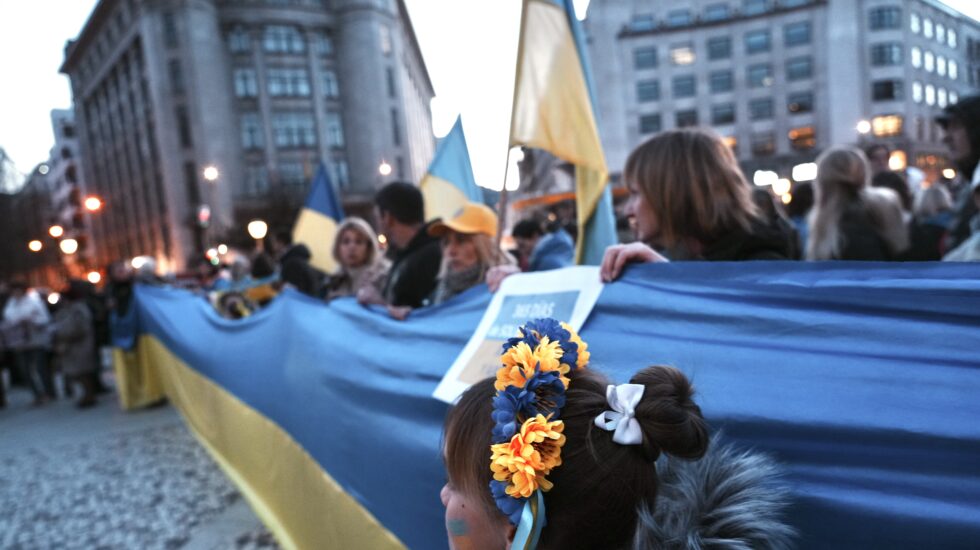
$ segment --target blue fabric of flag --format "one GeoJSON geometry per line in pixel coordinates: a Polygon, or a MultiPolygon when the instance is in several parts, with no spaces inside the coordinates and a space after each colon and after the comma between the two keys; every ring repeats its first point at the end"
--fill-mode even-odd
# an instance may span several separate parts
{"type": "Polygon", "coordinates": [[[465,195],[470,202],[483,204],[483,193],[476,184],[466,141],[462,125],[461,117],[457,117],[452,129],[440,142],[434,157],[428,169],[428,173],[454,185],[465,195]]]}
{"type": "Polygon", "coordinates": [[[305,208],[317,212],[334,220],[339,223],[344,217],[342,205],[330,179],[328,171],[325,165],[321,163],[318,168],[313,181],[305,204],[305,208]]]}
{"type": "MultiPolygon", "coordinates": [[[[606,286],[581,333],[590,346],[593,367],[624,383],[639,369],[656,364],[676,365],[694,381],[698,401],[713,429],[721,429],[738,444],[771,454],[783,465],[795,499],[787,520],[801,531],[800,548],[968,548],[980,540],[980,298],[980,265],[750,262],[734,264],[690,262],[631,267],[621,280],[606,286]]],[[[441,455],[441,429],[447,406],[431,397],[432,392],[478,324],[491,296],[482,286],[439,306],[417,310],[404,322],[392,320],[380,310],[361,307],[352,298],[323,303],[289,290],[255,315],[242,320],[221,319],[201,298],[180,290],[137,287],[138,330],[154,335],[182,360],[287,431],[339,484],[410,548],[445,548],[447,543],[439,491],[445,479],[441,455]]]]}

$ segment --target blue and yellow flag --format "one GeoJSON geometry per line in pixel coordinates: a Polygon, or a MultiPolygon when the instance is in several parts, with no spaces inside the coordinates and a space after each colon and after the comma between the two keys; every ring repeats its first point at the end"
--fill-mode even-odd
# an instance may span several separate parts
{"type": "Polygon", "coordinates": [[[332,255],[332,249],[338,224],[344,217],[342,206],[331,182],[325,165],[321,163],[314,178],[307,200],[298,217],[293,230],[293,242],[305,244],[309,248],[312,256],[310,262],[312,266],[327,273],[335,271],[337,267],[332,255]]]}
{"type": "Polygon", "coordinates": [[[575,165],[578,236],[576,258],[578,263],[600,264],[605,247],[616,243],[615,224],[610,193],[607,186],[608,172],[599,135],[592,80],[580,24],[575,15],[572,0],[524,0],[510,137],[511,146],[523,145],[545,150],[575,165]]]}
{"type": "Polygon", "coordinates": [[[476,184],[461,121],[461,117],[457,117],[456,121],[450,132],[441,140],[427,173],[419,184],[424,197],[426,220],[451,217],[468,202],[483,204],[483,194],[476,184]]]}

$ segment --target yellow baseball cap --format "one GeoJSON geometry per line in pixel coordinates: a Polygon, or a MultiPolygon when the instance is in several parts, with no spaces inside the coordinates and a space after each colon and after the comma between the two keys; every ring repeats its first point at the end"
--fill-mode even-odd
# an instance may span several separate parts
{"type": "Polygon", "coordinates": [[[492,237],[496,237],[498,226],[497,215],[485,205],[473,203],[467,203],[450,218],[433,223],[427,231],[431,236],[441,237],[452,231],[465,234],[477,234],[481,233],[492,237]]]}

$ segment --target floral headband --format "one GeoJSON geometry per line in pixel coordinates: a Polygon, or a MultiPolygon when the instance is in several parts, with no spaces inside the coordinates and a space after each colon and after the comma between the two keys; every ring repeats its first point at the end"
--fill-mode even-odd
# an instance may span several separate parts
{"type": "Polygon", "coordinates": [[[586,345],[569,325],[549,318],[529,322],[520,329],[520,336],[508,340],[503,347],[502,367],[497,371],[492,416],[494,423],[491,450],[491,469],[493,476],[489,487],[498,507],[518,528],[511,548],[529,549],[535,547],[545,522],[543,492],[549,491],[553,485],[546,477],[555,468],[561,465],[561,448],[565,442],[560,412],[565,403],[565,393],[569,383],[568,372],[586,367],[590,356],[586,345]]]}

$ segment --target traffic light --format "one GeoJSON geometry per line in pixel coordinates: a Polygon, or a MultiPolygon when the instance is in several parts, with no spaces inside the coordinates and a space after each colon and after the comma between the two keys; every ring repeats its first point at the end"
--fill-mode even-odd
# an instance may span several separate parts
{"type": "Polygon", "coordinates": [[[210,224],[211,214],[211,210],[209,206],[205,204],[203,204],[198,207],[196,217],[198,226],[202,228],[208,228],[210,224]]]}

